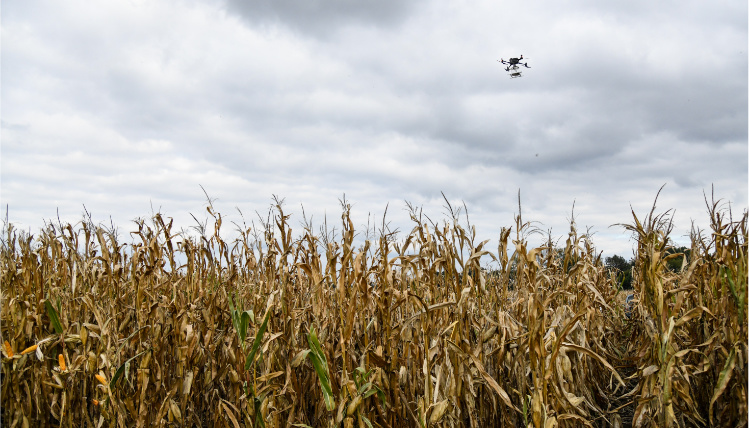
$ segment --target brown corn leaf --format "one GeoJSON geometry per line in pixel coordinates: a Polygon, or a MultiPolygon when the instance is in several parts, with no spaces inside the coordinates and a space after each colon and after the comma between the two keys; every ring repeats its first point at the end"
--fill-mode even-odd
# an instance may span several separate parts
{"type": "Polygon", "coordinates": [[[736,355],[735,348],[732,349],[720,373],[719,378],[711,399],[709,409],[709,419],[712,426],[714,424],[713,417],[713,407],[716,401],[725,390],[731,378],[736,360],[736,355]]]}

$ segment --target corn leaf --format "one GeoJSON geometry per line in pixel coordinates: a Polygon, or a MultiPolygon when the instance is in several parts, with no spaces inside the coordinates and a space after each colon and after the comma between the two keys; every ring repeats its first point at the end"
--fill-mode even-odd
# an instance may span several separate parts
{"type": "Polygon", "coordinates": [[[110,382],[110,389],[114,389],[119,379],[128,368],[132,360],[146,353],[151,351],[151,349],[147,349],[130,358],[118,368],[115,374],[110,382]]]}
{"type": "Polygon", "coordinates": [[[711,425],[713,425],[713,407],[716,401],[725,390],[732,375],[736,360],[736,355],[735,348],[733,348],[730,353],[719,376],[718,382],[714,390],[709,409],[709,417],[711,425]]]}
{"type": "Polygon", "coordinates": [[[331,411],[335,409],[335,401],[330,383],[330,376],[326,358],[322,350],[319,342],[313,328],[308,335],[308,341],[311,351],[308,355],[319,378],[325,404],[328,411],[331,411]]]}
{"type": "Polygon", "coordinates": [[[255,354],[260,347],[263,335],[264,335],[266,330],[271,311],[267,311],[267,312],[263,322],[260,328],[257,333],[250,352],[247,357],[245,364],[245,370],[249,370],[254,361],[255,354]]]}
{"type": "Polygon", "coordinates": [[[48,315],[57,334],[63,334],[63,329],[59,319],[58,313],[50,302],[49,300],[45,300],[45,307],[48,315]]]}

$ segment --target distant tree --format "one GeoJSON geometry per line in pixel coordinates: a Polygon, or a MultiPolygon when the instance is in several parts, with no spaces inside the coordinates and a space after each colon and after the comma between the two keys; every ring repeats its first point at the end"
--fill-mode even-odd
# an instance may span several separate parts
{"type": "MultiPolygon", "coordinates": [[[[668,269],[673,272],[679,272],[682,268],[682,264],[684,261],[684,256],[676,257],[671,259],[666,262],[668,269]]],[[[681,247],[675,248],[673,247],[666,250],[666,256],[673,254],[680,254],[686,256],[687,262],[690,258],[690,249],[685,247],[681,247]]]]}
{"type": "Polygon", "coordinates": [[[617,271],[616,272],[617,283],[622,284],[622,289],[632,289],[632,271],[633,261],[628,261],[622,257],[617,255],[605,258],[605,265],[608,269],[617,271]]]}

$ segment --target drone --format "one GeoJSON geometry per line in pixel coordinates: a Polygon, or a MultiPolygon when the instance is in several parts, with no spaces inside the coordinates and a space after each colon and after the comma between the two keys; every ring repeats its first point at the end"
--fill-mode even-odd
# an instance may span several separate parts
{"type": "Polygon", "coordinates": [[[505,69],[505,71],[509,72],[511,78],[522,77],[520,66],[523,66],[527,68],[532,68],[526,63],[522,63],[523,55],[518,58],[510,58],[508,62],[503,59],[497,61],[501,63],[508,66],[505,69]]]}

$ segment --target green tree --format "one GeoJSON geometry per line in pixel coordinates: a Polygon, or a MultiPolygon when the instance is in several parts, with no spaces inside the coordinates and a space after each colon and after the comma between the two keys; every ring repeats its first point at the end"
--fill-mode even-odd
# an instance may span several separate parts
{"type": "Polygon", "coordinates": [[[621,284],[623,289],[632,289],[632,272],[631,272],[634,262],[633,260],[628,261],[622,257],[617,255],[605,258],[605,264],[608,269],[616,271],[617,278],[617,282],[621,284]]]}
{"type": "MultiPolygon", "coordinates": [[[[685,259],[682,255],[682,257],[677,257],[670,259],[666,262],[669,270],[673,272],[678,272],[682,269],[682,264],[685,259]]],[[[672,247],[665,251],[666,255],[677,254],[682,254],[686,257],[687,262],[690,258],[690,249],[684,247],[680,247],[676,248],[672,247]]]]}

